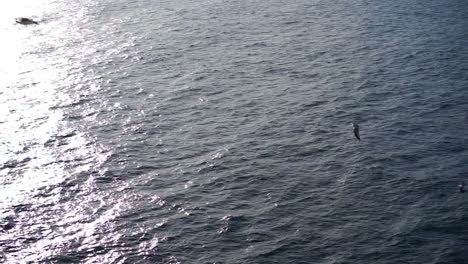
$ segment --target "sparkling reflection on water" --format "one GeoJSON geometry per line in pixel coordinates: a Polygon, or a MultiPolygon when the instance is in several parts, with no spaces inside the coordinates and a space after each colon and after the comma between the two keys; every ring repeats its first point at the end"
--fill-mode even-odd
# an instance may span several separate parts
{"type": "MultiPolygon", "coordinates": [[[[118,204],[107,211],[96,214],[105,204],[105,196],[98,191],[90,172],[98,173],[100,164],[105,160],[108,154],[82,129],[71,121],[63,107],[75,103],[76,98],[67,94],[67,89],[85,81],[90,87],[99,87],[90,80],[83,81],[82,67],[79,60],[73,60],[70,53],[86,50],[87,46],[75,46],[73,42],[80,38],[80,29],[76,27],[82,17],[78,14],[73,17],[60,17],[61,12],[66,13],[67,6],[53,1],[13,1],[8,4],[2,3],[0,30],[2,38],[0,53],[0,74],[2,81],[0,88],[0,228],[0,260],[10,262],[34,261],[43,260],[69,247],[81,240],[92,240],[95,232],[118,212],[122,206],[118,204]],[[20,16],[30,17],[40,22],[39,25],[24,26],[15,24],[14,19],[20,16]]],[[[88,241],[84,244],[90,245],[94,241],[88,241]]]]}

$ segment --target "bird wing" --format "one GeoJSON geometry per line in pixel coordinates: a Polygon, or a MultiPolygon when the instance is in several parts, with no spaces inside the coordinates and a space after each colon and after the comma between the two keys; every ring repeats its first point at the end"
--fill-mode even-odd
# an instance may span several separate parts
{"type": "Polygon", "coordinates": [[[360,140],[359,129],[360,128],[356,127],[354,129],[354,133],[357,139],[360,140]]]}

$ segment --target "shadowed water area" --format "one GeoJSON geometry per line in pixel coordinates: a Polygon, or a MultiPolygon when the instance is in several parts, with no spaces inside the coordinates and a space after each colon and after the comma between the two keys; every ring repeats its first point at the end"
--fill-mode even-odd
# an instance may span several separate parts
{"type": "Polygon", "coordinates": [[[468,193],[459,193],[457,185],[468,178],[468,2],[460,0],[429,1],[307,1],[303,0],[241,1],[206,0],[196,1],[103,0],[99,1],[43,0],[1,8],[0,91],[0,262],[7,263],[358,263],[468,263],[468,193]],[[15,25],[15,16],[32,17],[39,25],[15,25]],[[359,122],[361,142],[354,137],[351,121],[359,122]]]}

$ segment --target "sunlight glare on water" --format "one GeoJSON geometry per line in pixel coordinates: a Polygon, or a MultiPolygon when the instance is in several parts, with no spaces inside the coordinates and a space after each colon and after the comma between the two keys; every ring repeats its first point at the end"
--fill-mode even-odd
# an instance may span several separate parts
{"type": "Polygon", "coordinates": [[[17,163],[24,163],[24,168],[20,170],[15,178],[5,178],[11,184],[3,184],[1,194],[4,199],[0,199],[1,208],[5,208],[12,202],[17,202],[27,193],[56,178],[55,175],[62,177],[63,172],[56,166],[42,167],[42,165],[54,159],[46,148],[40,145],[46,143],[52,135],[56,133],[61,119],[61,113],[49,111],[55,88],[53,83],[59,76],[57,69],[38,56],[40,44],[34,39],[34,35],[40,34],[35,26],[25,27],[15,24],[14,17],[27,16],[33,14],[39,14],[47,9],[47,1],[19,1],[17,2],[2,3],[1,13],[2,21],[0,30],[3,37],[0,49],[0,56],[3,60],[0,67],[0,73],[2,77],[0,118],[2,131],[1,136],[2,144],[0,148],[2,164],[8,164],[3,166],[2,174],[11,174],[10,170],[15,169],[17,163]]]}
{"type": "MultiPolygon", "coordinates": [[[[60,6],[56,1],[15,1],[0,4],[0,34],[2,38],[0,45],[0,74],[2,81],[0,88],[0,186],[0,229],[5,230],[0,235],[0,252],[17,251],[4,259],[0,253],[0,261],[34,261],[48,257],[80,237],[90,237],[96,228],[106,221],[104,215],[96,220],[89,219],[87,224],[80,224],[87,216],[103,206],[95,196],[94,181],[89,172],[95,171],[106,158],[102,147],[94,143],[87,132],[70,122],[64,106],[72,104],[75,99],[67,94],[66,89],[81,81],[83,74],[79,73],[81,68],[79,61],[70,62],[70,51],[78,51],[82,48],[68,49],[72,40],[80,35],[79,30],[70,26],[79,19],[79,15],[73,19],[59,17],[60,9],[67,9],[66,5],[60,6]],[[40,22],[39,25],[20,25],[15,23],[15,17],[28,17],[40,22]],[[92,205],[78,203],[69,196],[79,191],[85,195],[92,205]],[[71,175],[82,175],[82,184],[76,187],[71,175]],[[29,239],[40,233],[43,238],[37,243],[29,239]],[[45,210],[46,205],[52,206],[45,210]]],[[[91,83],[90,86],[99,86],[91,83]]]]}

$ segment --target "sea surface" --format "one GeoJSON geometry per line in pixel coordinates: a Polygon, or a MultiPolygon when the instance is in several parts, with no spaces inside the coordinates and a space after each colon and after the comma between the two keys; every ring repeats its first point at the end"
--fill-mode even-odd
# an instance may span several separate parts
{"type": "Polygon", "coordinates": [[[0,263],[191,263],[262,264],[306,263],[319,264],[468,263],[468,192],[460,193],[457,186],[468,179],[468,1],[462,0],[327,1],[323,0],[194,0],[98,0],[23,0],[0,3],[0,263]],[[15,18],[25,16],[40,22],[36,25],[15,25],[15,18]],[[352,122],[360,124],[361,141],[354,138],[352,122]]]}

